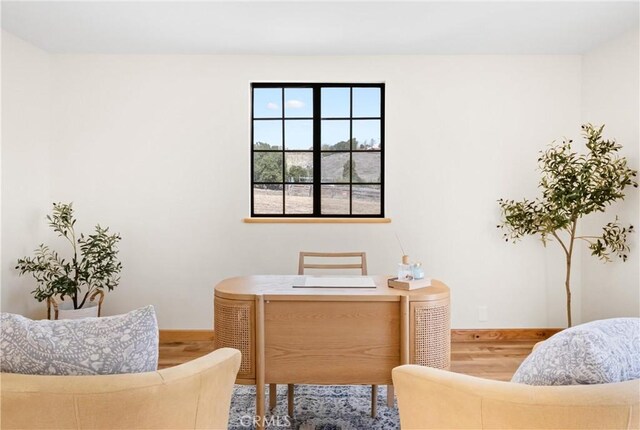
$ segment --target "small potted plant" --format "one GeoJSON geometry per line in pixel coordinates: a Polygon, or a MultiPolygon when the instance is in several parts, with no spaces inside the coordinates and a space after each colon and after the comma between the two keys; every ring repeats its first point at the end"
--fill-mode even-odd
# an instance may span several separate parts
{"type": "Polygon", "coordinates": [[[20,275],[31,274],[36,281],[37,287],[31,292],[40,303],[46,299],[50,318],[51,304],[56,309],[54,318],[80,318],[94,316],[99,316],[99,306],[106,290],[113,290],[119,283],[118,275],[123,267],[117,257],[118,252],[117,245],[121,238],[119,234],[109,234],[109,229],[96,225],[94,234],[76,236],[72,203],[54,203],[52,215],[47,215],[48,224],[60,237],[64,237],[72,246],[72,254],[69,260],[61,257],[59,253],[42,244],[36,249],[33,257],[26,257],[18,260],[16,268],[20,271],[20,275]],[[99,304],[93,300],[100,295],[99,304]],[[58,304],[56,297],[63,301],[58,304]]]}

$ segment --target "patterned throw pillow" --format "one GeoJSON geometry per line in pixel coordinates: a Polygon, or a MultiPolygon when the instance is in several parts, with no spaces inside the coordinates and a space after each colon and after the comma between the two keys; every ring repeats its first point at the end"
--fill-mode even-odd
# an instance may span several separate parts
{"type": "Polygon", "coordinates": [[[0,368],[1,372],[28,374],[51,375],[87,375],[133,373],[153,371],[157,370],[158,354],[158,330],[156,316],[152,305],[121,315],[97,318],[53,320],[31,320],[22,316],[8,313],[0,314],[1,333],[0,344],[0,368]]]}
{"type": "Polygon", "coordinates": [[[534,385],[562,385],[595,384],[619,382],[640,378],[640,318],[613,318],[615,319],[600,320],[580,325],[561,331],[544,342],[529,355],[514,374],[512,382],[534,385]]]}

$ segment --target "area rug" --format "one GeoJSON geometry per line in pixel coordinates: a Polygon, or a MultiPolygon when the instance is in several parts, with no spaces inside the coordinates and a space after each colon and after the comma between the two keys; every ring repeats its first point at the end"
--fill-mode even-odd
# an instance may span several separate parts
{"type": "MultiPolygon", "coordinates": [[[[295,413],[292,419],[287,416],[286,385],[278,385],[277,407],[266,415],[265,421],[267,430],[285,429],[304,430],[399,430],[399,419],[397,407],[388,408],[386,404],[386,386],[380,386],[378,390],[378,412],[376,418],[370,416],[370,405],[371,386],[335,386],[295,385],[295,413]]],[[[236,385],[233,392],[229,424],[229,430],[245,430],[255,428],[253,421],[255,413],[255,386],[236,385]]],[[[265,391],[268,400],[268,386],[265,391]]]]}

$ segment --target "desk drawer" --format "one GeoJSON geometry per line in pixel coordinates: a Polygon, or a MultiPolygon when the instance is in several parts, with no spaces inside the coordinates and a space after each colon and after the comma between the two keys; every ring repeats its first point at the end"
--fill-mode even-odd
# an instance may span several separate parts
{"type": "Polygon", "coordinates": [[[350,384],[391,384],[391,368],[400,365],[400,310],[397,302],[386,301],[288,301],[272,300],[265,303],[265,370],[267,383],[350,384]]]}

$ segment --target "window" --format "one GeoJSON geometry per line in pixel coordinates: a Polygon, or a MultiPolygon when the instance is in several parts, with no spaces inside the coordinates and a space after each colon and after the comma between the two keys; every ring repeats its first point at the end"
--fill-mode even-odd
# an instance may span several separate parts
{"type": "Polygon", "coordinates": [[[253,83],[252,88],[251,167],[252,172],[251,217],[384,217],[384,84],[377,84],[253,83]]]}

